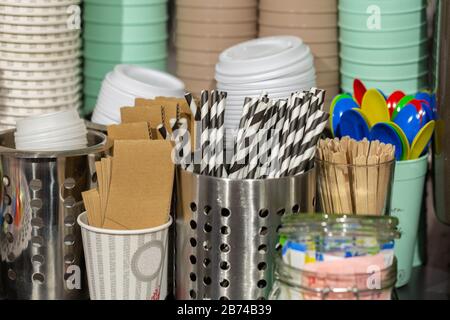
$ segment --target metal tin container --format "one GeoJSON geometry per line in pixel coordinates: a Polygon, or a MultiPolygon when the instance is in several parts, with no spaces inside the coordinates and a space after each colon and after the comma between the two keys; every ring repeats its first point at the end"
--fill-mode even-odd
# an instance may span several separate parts
{"type": "Polygon", "coordinates": [[[96,186],[95,161],[108,154],[111,144],[104,133],[88,130],[88,147],[81,150],[62,152],[27,152],[14,150],[14,130],[0,133],[0,181],[2,185],[0,193],[0,221],[1,275],[7,299],[88,299],[88,293],[80,229],[76,222],[77,217],[84,209],[81,193],[96,186]]]}
{"type": "Polygon", "coordinates": [[[315,204],[315,169],[299,176],[277,179],[255,180],[233,180],[202,176],[179,170],[177,177],[177,196],[176,243],[176,299],[250,300],[267,299],[272,283],[275,249],[277,242],[277,231],[281,224],[281,217],[286,213],[313,212],[315,204]]]}

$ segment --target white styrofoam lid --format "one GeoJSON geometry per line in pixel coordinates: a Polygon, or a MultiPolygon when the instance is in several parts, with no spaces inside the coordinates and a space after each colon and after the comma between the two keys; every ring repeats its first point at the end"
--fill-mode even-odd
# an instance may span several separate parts
{"type": "Polygon", "coordinates": [[[300,56],[304,56],[309,47],[305,45],[300,38],[291,36],[277,36],[275,37],[267,37],[252,40],[238,44],[222,52],[219,57],[219,62],[215,70],[223,74],[236,75],[261,73],[268,70],[273,70],[290,64],[294,61],[298,60],[300,56]]]}

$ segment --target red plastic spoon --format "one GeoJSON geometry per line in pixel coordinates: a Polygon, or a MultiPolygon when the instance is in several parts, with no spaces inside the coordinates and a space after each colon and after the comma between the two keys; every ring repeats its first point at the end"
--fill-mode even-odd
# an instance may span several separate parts
{"type": "Polygon", "coordinates": [[[406,94],[401,91],[394,91],[389,97],[387,101],[387,105],[389,112],[389,113],[392,118],[392,115],[398,103],[405,95],[406,94]]]}
{"type": "Polygon", "coordinates": [[[365,86],[362,81],[358,79],[354,79],[353,87],[355,100],[356,100],[361,107],[363,99],[363,98],[367,90],[365,86]]]}

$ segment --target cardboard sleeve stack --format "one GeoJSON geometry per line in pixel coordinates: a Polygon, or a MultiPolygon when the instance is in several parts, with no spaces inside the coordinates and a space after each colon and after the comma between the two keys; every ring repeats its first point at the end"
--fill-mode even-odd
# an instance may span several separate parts
{"type": "Polygon", "coordinates": [[[260,0],[259,5],[259,36],[262,37],[284,35],[290,35],[300,37],[306,44],[310,46],[314,56],[317,75],[317,87],[327,90],[327,101],[326,106],[329,106],[332,98],[339,93],[339,65],[337,0],[279,0],[275,1],[271,0],[260,0]]]}
{"type": "Polygon", "coordinates": [[[197,94],[202,90],[210,90],[215,89],[215,67],[220,53],[227,48],[244,41],[255,38],[257,34],[257,0],[176,0],[175,42],[176,52],[176,75],[185,82],[187,91],[197,94]]]}

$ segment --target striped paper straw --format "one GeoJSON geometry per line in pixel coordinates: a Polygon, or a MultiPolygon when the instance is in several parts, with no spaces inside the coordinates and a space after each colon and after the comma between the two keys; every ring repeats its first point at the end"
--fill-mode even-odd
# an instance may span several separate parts
{"type": "Polygon", "coordinates": [[[311,99],[307,99],[302,105],[300,110],[300,114],[296,133],[292,150],[292,155],[291,160],[289,165],[288,174],[291,175],[291,172],[294,168],[296,159],[300,156],[300,150],[305,132],[307,119],[308,115],[308,111],[311,103],[311,99]]]}
{"type": "Polygon", "coordinates": [[[313,121],[314,125],[312,126],[312,130],[308,131],[305,135],[302,145],[300,149],[300,156],[294,161],[292,173],[297,174],[303,173],[305,169],[308,165],[311,157],[314,153],[316,149],[316,145],[326,125],[326,121],[329,119],[329,114],[320,111],[320,118],[313,121]]]}
{"type": "Polygon", "coordinates": [[[250,160],[246,169],[245,176],[249,179],[255,179],[261,159],[262,149],[266,143],[268,130],[269,130],[269,123],[271,118],[273,114],[276,110],[276,106],[271,99],[268,103],[260,128],[256,134],[256,138],[250,150],[249,157],[250,160]]]}
{"type": "Polygon", "coordinates": [[[268,170],[270,163],[270,156],[271,148],[273,141],[275,128],[277,121],[278,117],[278,113],[279,107],[281,102],[279,100],[276,102],[272,101],[270,109],[267,113],[268,113],[269,119],[265,122],[264,127],[264,138],[260,147],[259,165],[256,172],[255,177],[257,179],[265,178],[268,174],[268,170]]]}
{"type": "Polygon", "coordinates": [[[209,149],[209,129],[210,125],[209,116],[209,91],[201,91],[201,120],[202,124],[201,137],[201,146],[202,156],[200,172],[204,175],[208,174],[209,154],[208,147],[209,149]]]}
{"type": "Polygon", "coordinates": [[[215,147],[216,155],[216,163],[215,172],[217,177],[226,178],[226,172],[224,169],[224,155],[225,157],[224,150],[224,125],[225,113],[226,97],[227,97],[226,93],[220,93],[220,100],[217,107],[217,120],[216,125],[217,123],[216,143],[215,147]]]}
{"type": "Polygon", "coordinates": [[[281,177],[286,175],[289,168],[289,164],[291,159],[292,153],[292,148],[295,138],[298,123],[298,119],[300,115],[300,111],[302,103],[302,99],[300,97],[296,97],[294,101],[294,107],[292,111],[291,117],[289,121],[289,126],[287,139],[284,144],[284,148],[283,153],[279,175],[281,177]]]}
{"type": "Polygon", "coordinates": [[[245,171],[247,164],[249,149],[252,145],[257,133],[260,128],[265,112],[267,105],[260,100],[256,108],[253,116],[249,119],[248,124],[243,136],[242,140],[237,148],[236,156],[230,167],[229,173],[229,177],[233,179],[237,179],[244,176],[245,171]]]}
{"type": "Polygon", "coordinates": [[[284,124],[287,120],[286,121],[287,107],[287,100],[282,101],[278,114],[277,121],[275,128],[275,134],[272,140],[272,147],[271,154],[269,162],[270,162],[269,169],[269,173],[268,178],[275,178],[276,174],[279,170],[280,166],[278,159],[279,152],[281,144],[281,135],[283,128],[284,124]]]}
{"type": "Polygon", "coordinates": [[[216,160],[216,149],[215,151],[216,143],[217,121],[217,107],[219,100],[219,95],[217,91],[212,91],[211,94],[210,122],[209,131],[209,162],[208,167],[210,176],[215,176],[216,160]]]}

